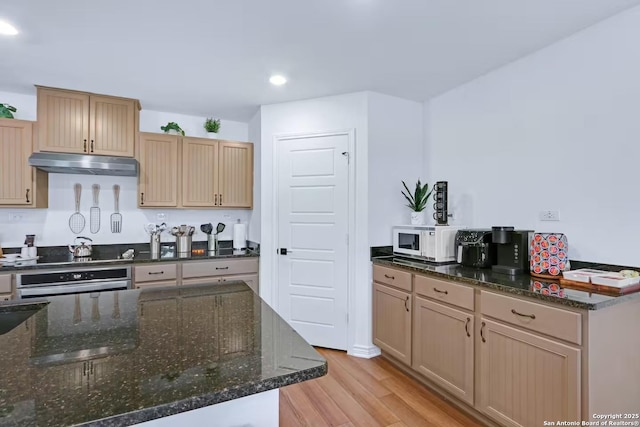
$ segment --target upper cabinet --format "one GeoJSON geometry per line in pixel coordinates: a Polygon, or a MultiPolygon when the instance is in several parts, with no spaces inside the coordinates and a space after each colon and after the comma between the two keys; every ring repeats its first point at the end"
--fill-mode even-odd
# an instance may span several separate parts
{"type": "Polygon", "coordinates": [[[0,119],[0,170],[0,206],[33,207],[46,208],[48,204],[48,174],[35,169],[28,165],[28,159],[33,149],[33,122],[13,119],[0,119]]]}
{"type": "Polygon", "coordinates": [[[140,168],[138,207],[147,207],[226,208],[251,209],[253,198],[253,144],[247,143],[149,133],[140,133],[138,156],[140,168]]]}
{"type": "Polygon", "coordinates": [[[137,158],[139,162],[139,186],[138,207],[178,207],[178,156],[179,138],[174,135],[150,133],[140,133],[137,158]]]}
{"type": "Polygon", "coordinates": [[[41,151],[133,157],[138,126],[140,105],[137,100],[99,95],[53,88],[37,87],[38,119],[38,150],[41,151]]]}

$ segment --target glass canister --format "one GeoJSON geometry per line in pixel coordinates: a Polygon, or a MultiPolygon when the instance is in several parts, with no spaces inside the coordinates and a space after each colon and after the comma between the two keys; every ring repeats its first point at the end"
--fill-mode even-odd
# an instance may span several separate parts
{"type": "Polygon", "coordinates": [[[568,249],[569,249],[567,237],[562,233],[543,233],[535,232],[530,245],[530,253],[531,257],[530,266],[531,274],[536,275],[560,277],[562,272],[570,269],[570,265],[568,255],[568,249]]]}

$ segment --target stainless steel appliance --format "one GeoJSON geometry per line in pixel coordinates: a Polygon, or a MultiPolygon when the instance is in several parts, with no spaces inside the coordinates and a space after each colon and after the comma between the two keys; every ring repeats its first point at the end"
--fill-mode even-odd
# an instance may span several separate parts
{"type": "Polygon", "coordinates": [[[488,229],[467,229],[456,232],[456,261],[464,266],[479,268],[490,268],[496,261],[496,246],[492,241],[492,231],[488,229]]]}
{"type": "Polygon", "coordinates": [[[16,286],[18,299],[22,299],[60,295],[121,290],[131,289],[131,268],[127,265],[117,267],[102,267],[40,272],[34,271],[16,274],[16,286]]]}
{"type": "Polygon", "coordinates": [[[29,165],[51,173],[56,173],[121,176],[137,176],[138,172],[138,161],[132,158],[120,157],[56,153],[38,152],[32,154],[29,158],[29,165]]]}
{"type": "Polygon", "coordinates": [[[401,255],[433,262],[440,263],[451,262],[455,261],[455,236],[457,231],[464,227],[458,226],[397,226],[393,228],[393,248],[394,254],[401,255]]]}
{"type": "MultiPolygon", "coordinates": [[[[88,245],[86,242],[81,240],[80,245],[71,246],[73,245],[68,245],[70,254],[71,252],[74,258],[90,258],[92,255],[92,247],[90,243],[88,245]]],[[[83,239],[90,242],[94,242],[90,238],[81,236],[79,236],[74,239],[74,244],[79,239],[83,239]]]]}
{"type": "Polygon", "coordinates": [[[494,226],[492,229],[492,241],[497,247],[497,264],[492,266],[492,270],[496,272],[512,275],[520,274],[529,270],[530,258],[529,244],[534,234],[534,230],[515,230],[514,227],[494,226]]]}

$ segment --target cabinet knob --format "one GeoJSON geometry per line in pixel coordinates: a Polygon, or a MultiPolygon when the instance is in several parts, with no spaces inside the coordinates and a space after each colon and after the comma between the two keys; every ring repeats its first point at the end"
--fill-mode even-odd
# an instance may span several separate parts
{"type": "Polygon", "coordinates": [[[30,203],[30,201],[29,197],[30,189],[26,189],[26,203],[30,203]]]}

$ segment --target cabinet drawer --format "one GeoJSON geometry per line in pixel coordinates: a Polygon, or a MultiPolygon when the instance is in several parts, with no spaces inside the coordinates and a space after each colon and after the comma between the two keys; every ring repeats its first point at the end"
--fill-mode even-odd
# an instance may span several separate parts
{"type": "Polygon", "coordinates": [[[412,290],[411,277],[411,273],[405,272],[390,268],[374,265],[373,268],[373,280],[377,282],[385,284],[401,289],[411,292],[412,290]]]}
{"type": "Polygon", "coordinates": [[[9,294],[12,292],[11,281],[11,276],[12,275],[9,274],[5,275],[0,275],[0,294],[5,294],[5,293],[9,294]]]}
{"type": "Polygon", "coordinates": [[[474,289],[470,287],[428,277],[425,276],[415,275],[415,287],[416,293],[472,311],[474,310],[474,289]]]}
{"type": "Polygon", "coordinates": [[[177,264],[155,264],[153,265],[135,266],[134,273],[134,279],[135,283],[156,281],[175,280],[177,277],[177,264]]]}
{"type": "Polygon", "coordinates": [[[217,276],[254,273],[258,272],[258,258],[250,258],[248,259],[218,260],[212,261],[185,262],[182,267],[182,277],[185,279],[199,277],[217,276]]]}
{"type": "Polygon", "coordinates": [[[577,344],[581,344],[581,314],[551,307],[489,292],[481,291],[481,313],[514,325],[561,339],[577,344]]]}
{"type": "Polygon", "coordinates": [[[135,289],[146,289],[153,288],[172,287],[176,287],[178,283],[174,280],[168,280],[166,281],[158,281],[138,283],[135,284],[135,289]]]}

